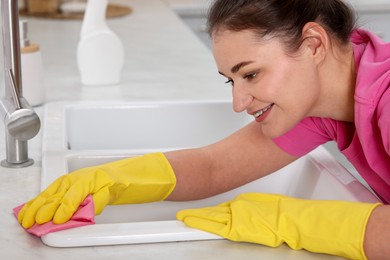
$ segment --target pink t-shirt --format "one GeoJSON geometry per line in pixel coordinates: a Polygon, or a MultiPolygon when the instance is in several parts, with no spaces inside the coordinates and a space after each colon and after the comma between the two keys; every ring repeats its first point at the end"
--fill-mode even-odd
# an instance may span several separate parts
{"type": "Polygon", "coordinates": [[[385,203],[390,203],[390,43],[385,43],[375,35],[362,29],[357,29],[350,38],[354,44],[354,55],[357,77],[355,92],[355,119],[354,123],[338,121],[331,119],[310,117],[303,120],[294,128],[282,136],[273,140],[277,145],[290,154],[297,156],[305,155],[320,145],[332,140],[336,142],[339,149],[354,166],[360,174],[385,203]]]}

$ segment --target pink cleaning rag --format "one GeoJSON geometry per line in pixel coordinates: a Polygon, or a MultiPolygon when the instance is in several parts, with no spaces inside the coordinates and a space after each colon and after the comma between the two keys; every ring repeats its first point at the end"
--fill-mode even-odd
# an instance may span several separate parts
{"type": "MultiPolygon", "coordinates": [[[[90,194],[82,203],[69,221],[63,224],[55,224],[51,221],[43,224],[35,224],[30,228],[25,230],[28,232],[39,237],[49,233],[72,228],[88,225],[95,224],[94,217],[94,207],[93,200],[90,194]]],[[[24,205],[23,204],[13,209],[14,214],[17,218],[18,213],[24,205]]]]}

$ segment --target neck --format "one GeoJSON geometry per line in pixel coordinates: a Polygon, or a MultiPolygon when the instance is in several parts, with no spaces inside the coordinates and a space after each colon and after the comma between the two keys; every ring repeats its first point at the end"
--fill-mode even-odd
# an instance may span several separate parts
{"type": "Polygon", "coordinates": [[[352,44],[346,47],[340,48],[335,48],[338,50],[333,50],[332,53],[322,65],[323,67],[321,75],[321,83],[322,87],[321,100],[320,104],[322,105],[321,111],[328,111],[320,116],[330,118],[337,120],[352,122],[354,121],[354,99],[356,75],[355,68],[353,50],[352,44]]]}

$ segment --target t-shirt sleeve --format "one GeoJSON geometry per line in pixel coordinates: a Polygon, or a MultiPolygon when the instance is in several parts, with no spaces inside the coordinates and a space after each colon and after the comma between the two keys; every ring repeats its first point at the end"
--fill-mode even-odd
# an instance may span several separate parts
{"type": "Polygon", "coordinates": [[[292,129],[283,135],[273,140],[280,148],[286,152],[291,155],[300,157],[308,153],[313,150],[320,145],[325,143],[334,139],[329,132],[324,129],[324,125],[320,118],[315,118],[311,117],[304,119],[297,125],[292,129]]]}

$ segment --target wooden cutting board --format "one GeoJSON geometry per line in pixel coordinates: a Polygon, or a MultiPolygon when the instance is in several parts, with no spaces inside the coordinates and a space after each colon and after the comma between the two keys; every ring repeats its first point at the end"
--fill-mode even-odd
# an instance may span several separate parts
{"type": "MultiPolygon", "coordinates": [[[[27,11],[27,9],[22,9],[18,12],[21,16],[32,17],[36,17],[49,19],[70,20],[82,20],[84,15],[84,13],[83,12],[77,13],[60,13],[62,12],[54,13],[36,13],[32,14],[27,11]]],[[[133,11],[130,7],[114,4],[108,4],[106,13],[106,17],[108,18],[112,18],[124,16],[129,14],[133,11]]]]}

